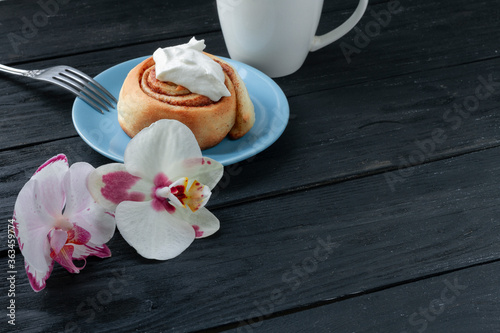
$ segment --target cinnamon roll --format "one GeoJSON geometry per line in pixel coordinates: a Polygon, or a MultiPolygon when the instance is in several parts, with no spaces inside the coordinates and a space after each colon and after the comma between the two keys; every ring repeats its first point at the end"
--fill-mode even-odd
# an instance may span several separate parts
{"type": "Polygon", "coordinates": [[[244,83],[233,67],[221,59],[210,54],[204,53],[222,67],[225,77],[224,83],[232,96],[223,97],[218,101],[213,101],[208,97],[193,93],[187,89],[174,83],[161,81],[156,78],[155,63],[152,57],[145,60],[131,70],[125,80],[120,93],[117,107],[119,124],[129,137],[133,137],[144,128],[161,119],[175,119],[187,125],[194,134],[201,149],[205,149],[215,146],[227,136],[231,139],[237,139],[242,137],[251,129],[255,120],[254,107],[251,101],[244,83]]]}

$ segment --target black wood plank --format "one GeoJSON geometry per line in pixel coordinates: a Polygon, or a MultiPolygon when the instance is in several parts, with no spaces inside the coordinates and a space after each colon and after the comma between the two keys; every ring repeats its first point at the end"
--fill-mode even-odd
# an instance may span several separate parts
{"type": "MultiPolygon", "coordinates": [[[[56,268],[45,291],[34,295],[21,271],[19,254],[16,294],[18,328],[57,331],[76,325],[83,331],[191,331],[226,325],[254,318],[256,309],[271,298],[285,298],[272,312],[288,311],[309,305],[348,297],[393,285],[500,259],[499,231],[500,184],[499,147],[415,167],[414,174],[397,193],[388,191],[384,175],[379,175],[226,208],[213,210],[222,222],[222,228],[214,237],[198,241],[178,258],[165,262],[153,262],[142,259],[117,235],[109,244],[115,256],[106,260],[90,260],[86,269],[80,275],[70,275],[60,267],[56,268]],[[115,285],[116,275],[125,275],[124,288],[115,285]]],[[[0,298],[4,304],[7,297],[4,293],[0,298]]]]}
{"type": "MultiPolygon", "coordinates": [[[[177,1],[154,0],[140,3],[136,1],[98,0],[79,1],[59,0],[22,0],[0,2],[0,62],[9,63],[87,52],[102,49],[109,49],[134,44],[163,40],[169,38],[183,37],[220,30],[215,0],[177,1]]],[[[334,21],[325,18],[330,29],[341,23],[342,17],[353,11],[358,0],[342,0],[340,1],[325,1],[324,13],[334,12],[333,17],[339,17],[334,21]]],[[[384,1],[371,1],[373,5],[384,1]]]]}
{"type": "Polygon", "coordinates": [[[102,1],[34,1],[26,0],[15,3],[10,2],[0,3],[0,23],[2,60],[8,62],[44,58],[86,52],[98,49],[108,49],[146,41],[159,40],[172,37],[187,36],[198,33],[217,30],[219,26],[215,4],[210,1],[192,1],[188,2],[152,0],[147,2],[125,1],[106,0],[102,1]]]}
{"type": "MultiPolygon", "coordinates": [[[[497,51],[497,41],[500,37],[500,29],[492,29],[491,12],[497,10],[498,4],[479,2],[456,4],[442,4],[438,6],[435,2],[409,2],[406,10],[391,19],[391,25],[378,36],[348,65],[339,47],[339,43],[311,54],[303,68],[293,75],[276,80],[289,97],[398,76],[405,76],[411,85],[411,73],[446,67],[435,80],[445,80],[463,69],[458,65],[498,56],[497,51]],[[438,16],[449,16],[456,33],[452,35],[439,24],[438,16]],[[410,50],[400,40],[416,40],[415,50],[410,50]],[[466,52],[455,48],[467,44],[466,52]],[[415,39],[416,34],[433,37],[415,39]],[[405,60],[411,54],[411,61],[405,60]],[[442,39],[450,42],[440,43],[442,39]],[[476,36],[473,40],[470,35],[476,36]]],[[[2,75],[0,81],[0,104],[2,115],[10,119],[9,123],[0,124],[0,149],[72,136],[76,134],[71,125],[70,110],[74,98],[58,88],[20,78],[2,75]],[[12,131],[11,128],[24,128],[26,131],[12,131]]],[[[164,40],[145,44],[49,60],[22,65],[23,68],[45,67],[64,63],[94,75],[118,63],[140,56],[151,54],[156,48],[186,42],[189,37],[164,40]]],[[[213,33],[199,33],[197,37],[206,39],[208,47],[207,51],[227,57],[227,52],[220,32],[213,33]]],[[[377,13],[387,9],[387,3],[381,3],[370,8],[377,13]]],[[[454,84],[446,82],[441,89],[451,95],[455,93],[447,84],[454,84]]],[[[334,92],[327,92],[335,96],[334,104],[340,102],[341,97],[334,92]]],[[[364,26],[373,20],[371,13],[360,26],[364,26]]],[[[471,76],[457,79],[471,81],[476,79],[476,73],[471,76]]],[[[325,17],[323,30],[330,22],[329,17],[325,17]]],[[[357,34],[353,31],[347,38],[355,39],[357,34]]],[[[421,98],[426,99],[429,91],[425,91],[421,98]]],[[[388,95],[388,101],[398,97],[388,95]]],[[[308,98],[313,99],[317,95],[312,95],[308,98]]],[[[365,94],[364,89],[359,94],[365,94]]]]}
{"type": "MultiPolygon", "coordinates": [[[[497,19],[500,15],[500,3],[496,1],[476,1],[472,2],[464,0],[450,2],[407,0],[402,2],[397,12],[383,21],[378,17],[389,10],[388,3],[371,6],[367,13],[357,25],[358,31],[353,30],[336,43],[309,55],[304,66],[294,75],[284,78],[283,82],[290,80],[296,84],[293,90],[288,93],[292,95],[299,94],[303,91],[328,89],[348,82],[357,82],[375,79],[374,73],[383,73],[384,77],[388,77],[436,68],[449,67],[459,64],[498,57],[498,49],[494,41],[500,38],[500,23],[497,19]]],[[[327,21],[321,21],[320,31],[326,31],[328,26],[327,21]]],[[[281,78],[278,83],[282,84],[281,78]]]]}
{"type": "Polygon", "coordinates": [[[465,332],[500,332],[499,304],[500,292],[498,286],[500,282],[500,264],[496,262],[435,277],[360,296],[269,320],[265,320],[265,313],[273,306],[271,301],[263,308],[260,316],[232,330],[238,332],[351,332],[397,332],[401,333],[424,332],[465,332]]]}
{"type": "Polygon", "coordinates": [[[262,192],[254,197],[327,182],[336,182],[380,172],[389,172],[385,174],[388,191],[398,191],[412,174],[406,167],[499,145],[498,130],[500,122],[497,112],[500,100],[500,73],[496,69],[500,63],[497,59],[460,67],[460,71],[444,69],[331,90],[290,98],[291,120],[283,136],[269,149],[256,156],[247,164],[243,163],[229,170],[221,184],[228,189],[219,193],[228,200],[251,197],[248,181],[252,179],[253,189],[257,188],[262,192]],[[475,92],[486,93],[486,86],[496,91],[484,99],[479,101],[475,92]],[[273,173],[273,182],[262,178],[262,173],[273,173]]]}

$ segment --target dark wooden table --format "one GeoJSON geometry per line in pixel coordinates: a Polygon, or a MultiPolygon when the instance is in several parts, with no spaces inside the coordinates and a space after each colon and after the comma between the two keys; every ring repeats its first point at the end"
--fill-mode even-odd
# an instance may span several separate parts
{"type": "MultiPolygon", "coordinates": [[[[19,77],[0,74],[0,175],[2,190],[0,202],[1,295],[1,332],[192,332],[500,332],[500,2],[493,0],[391,1],[373,0],[357,29],[334,44],[309,55],[304,66],[295,74],[275,80],[288,97],[291,115],[286,131],[270,148],[248,160],[225,168],[225,174],[208,206],[221,221],[221,230],[212,237],[197,241],[179,257],[162,263],[141,258],[117,233],[108,244],[114,256],[108,259],[89,258],[86,269],[74,276],[57,264],[43,292],[33,293],[24,270],[22,254],[16,253],[15,296],[9,296],[7,239],[8,225],[18,192],[40,164],[58,153],[65,153],[71,162],[87,161],[96,167],[111,162],[86,145],[73,128],[71,113],[74,97],[57,87],[19,77]],[[15,299],[15,326],[8,324],[9,300],[15,299]],[[384,17],[390,7],[399,9],[384,17]]],[[[0,63],[27,69],[37,69],[65,63],[94,76],[115,64],[152,53],[155,49],[187,42],[191,36],[206,40],[208,53],[227,56],[214,1],[4,0],[0,2],[0,63]]],[[[357,0],[326,0],[319,33],[348,18],[357,0]]]]}

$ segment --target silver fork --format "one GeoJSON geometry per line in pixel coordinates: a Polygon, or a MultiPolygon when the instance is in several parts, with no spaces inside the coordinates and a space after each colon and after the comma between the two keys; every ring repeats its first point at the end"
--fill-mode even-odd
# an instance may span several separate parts
{"type": "Polygon", "coordinates": [[[70,91],[94,108],[104,114],[103,110],[109,111],[109,107],[114,107],[113,103],[117,103],[116,98],[99,83],[87,75],[80,71],[68,66],[57,66],[39,70],[24,70],[14,68],[0,64],[0,71],[18,75],[48,82],[55,84],[70,91]]]}

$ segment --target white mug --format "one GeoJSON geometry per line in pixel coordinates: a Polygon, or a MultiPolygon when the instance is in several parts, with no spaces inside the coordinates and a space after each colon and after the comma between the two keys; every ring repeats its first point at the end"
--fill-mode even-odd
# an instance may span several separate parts
{"type": "Polygon", "coordinates": [[[337,28],[322,36],[315,36],[319,22],[323,5],[323,0],[217,0],[217,8],[225,42],[231,58],[248,64],[262,71],[272,77],[279,77],[291,74],[301,67],[309,52],[317,50],[339,39],[353,28],[362,17],[368,4],[368,0],[360,0],[358,6],[349,19],[337,28]]]}

